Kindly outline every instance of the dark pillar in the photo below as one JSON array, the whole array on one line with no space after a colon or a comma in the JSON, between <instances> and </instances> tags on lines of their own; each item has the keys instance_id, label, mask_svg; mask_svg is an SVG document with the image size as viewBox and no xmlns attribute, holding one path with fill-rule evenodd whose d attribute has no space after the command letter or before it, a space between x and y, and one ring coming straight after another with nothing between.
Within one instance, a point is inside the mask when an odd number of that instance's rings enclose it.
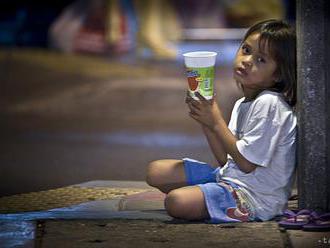
<instances>
[{"instance_id":1,"label":"dark pillar","mask_svg":"<svg viewBox=\"0 0 330 248\"><path fill-rule=\"evenodd\" d=\"M298 103L297 107L298 111L298 178L299 208L306 208L316 210L330 211L330 191L330 85L330 79L329 75L330 67L330 43L329 1L325 0L297 0L297 19L296 23L297 33L298 84Z\"/></svg>"}]
</instances>

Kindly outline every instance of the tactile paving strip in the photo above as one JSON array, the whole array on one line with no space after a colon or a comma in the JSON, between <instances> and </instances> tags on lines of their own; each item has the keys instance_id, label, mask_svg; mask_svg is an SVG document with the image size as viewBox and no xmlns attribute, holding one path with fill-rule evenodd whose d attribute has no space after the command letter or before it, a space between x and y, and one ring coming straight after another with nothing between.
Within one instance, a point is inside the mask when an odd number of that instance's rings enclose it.
<instances>
[{"instance_id":1,"label":"tactile paving strip","mask_svg":"<svg viewBox=\"0 0 330 248\"><path fill-rule=\"evenodd\" d=\"M56 208L65 207L72 205L90 201L101 200L107 200L125 196L146 191L146 189L124 188L93 187L92 187L70 186L66 187L44 191L19 194L11 196L1 197L0 200L0 213L10 213L45 210Z\"/></svg>"}]
</instances>

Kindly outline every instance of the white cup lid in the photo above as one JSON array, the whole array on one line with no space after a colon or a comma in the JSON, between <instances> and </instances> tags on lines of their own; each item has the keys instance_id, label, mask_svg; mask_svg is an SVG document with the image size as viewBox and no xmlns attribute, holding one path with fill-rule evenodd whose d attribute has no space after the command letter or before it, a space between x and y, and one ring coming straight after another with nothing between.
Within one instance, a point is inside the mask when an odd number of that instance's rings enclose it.
<instances>
[{"instance_id":1,"label":"white cup lid","mask_svg":"<svg viewBox=\"0 0 330 248\"><path fill-rule=\"evenodd\" d=\"M192 52L184 53L183 55L184 57L197 58L203 58L216 56L217 54L216 52L204 51L194 51L196 52Z\"/></svg>"},{"instance_id":2,"label":"white cup lid","mask_svg":"<svg viewBox=\"0 0 330 248\"><path fill-rule=\"evenodd\" d=\"M185 64L187 67L207 67L214 66L215 64L217 54L216 52L204 51L193 51L195 52L191 52L185 53L183 54L184 58Z\"/></svg>"}]
</instances>

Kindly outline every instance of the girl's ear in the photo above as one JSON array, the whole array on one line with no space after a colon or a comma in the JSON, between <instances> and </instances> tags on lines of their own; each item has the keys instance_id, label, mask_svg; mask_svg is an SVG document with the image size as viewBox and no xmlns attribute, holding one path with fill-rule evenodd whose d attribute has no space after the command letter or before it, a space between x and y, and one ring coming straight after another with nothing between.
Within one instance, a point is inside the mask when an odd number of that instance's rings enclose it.
<instances>
[{"instance_id":1,"label":"girl's ear","mask_svg":"<svg viewBox=\"0 0 330 248\"><path fill-rule=\"evenodd\" d=\"M275 77L274 79L275 83L278 83L282 81L280 77Z\"/></svg>"},{"instance_id":2,"label":"girl's ear","mask_svg":"<svg viewBox=\"0 0 330 248\"><path fill-rule=\"evenodd\" d=\"M280 75L278 74L281 74L277 71L276 71L273 76L273 79L275 83L278 83L282 81L282 79Z\"/></svg>"}]
</instances>

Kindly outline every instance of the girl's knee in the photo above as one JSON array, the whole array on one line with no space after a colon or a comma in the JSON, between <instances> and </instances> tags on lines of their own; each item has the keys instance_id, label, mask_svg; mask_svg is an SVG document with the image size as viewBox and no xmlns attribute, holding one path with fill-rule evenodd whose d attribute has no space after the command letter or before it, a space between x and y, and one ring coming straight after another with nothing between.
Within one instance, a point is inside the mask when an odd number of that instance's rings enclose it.
<instances>
[{"instance_id":1,"label":"girl's knee","mask_svg":"<svg viewBox=\"0 0 330 248\"><path fill-rule=\"evenodd\" d=\"M204 219L209 218L209 215L206 207L205 202L203 195L199 190L182 188L170 191L167 195L165 199L165 208L169 215L175 218L180 218L188 220L200 220Z\"/></svg>"},{"instance_id":2,"label":"girl's knee","mask_svg":"<svg viewBox=\"0 0 330 248\"><path fill-rule=\"evenodd\" d=\"M147 166L146 175L146 181L150 186L155 187L164 193L168 193L172 189L181 187L186 186L186 182L185 177L183 170L183 162L179 160L164 159L166 160L157 160L153 161Z\"/></svg>"},{"instance_id":3,"label":"girl's knee","mask_svg":"<svg viewBox=\"0 0 330 248\"><path fill-rule=\"evenodd\" d=\"M164 202L165 208L168 214L173 217L178 218L184 218L183 213L184 215L184 211L183 211L185 208L183 198L179 190L172 190L167 194Z\"/></svg>"},{"instance_id":4,"label":"girl's knee","mask_svg":"<svg viewBox=\"0 0 330 248\"><path fill-rule=\"evenodd\" d=\"M159 174L159 170L156 168L159 167L160 161L161 160L156 160L151 162L150 162L147 167L146 176L146 180L147 184L151 186L156 187L157 185Z\"/></svg>"}]
</instances>

